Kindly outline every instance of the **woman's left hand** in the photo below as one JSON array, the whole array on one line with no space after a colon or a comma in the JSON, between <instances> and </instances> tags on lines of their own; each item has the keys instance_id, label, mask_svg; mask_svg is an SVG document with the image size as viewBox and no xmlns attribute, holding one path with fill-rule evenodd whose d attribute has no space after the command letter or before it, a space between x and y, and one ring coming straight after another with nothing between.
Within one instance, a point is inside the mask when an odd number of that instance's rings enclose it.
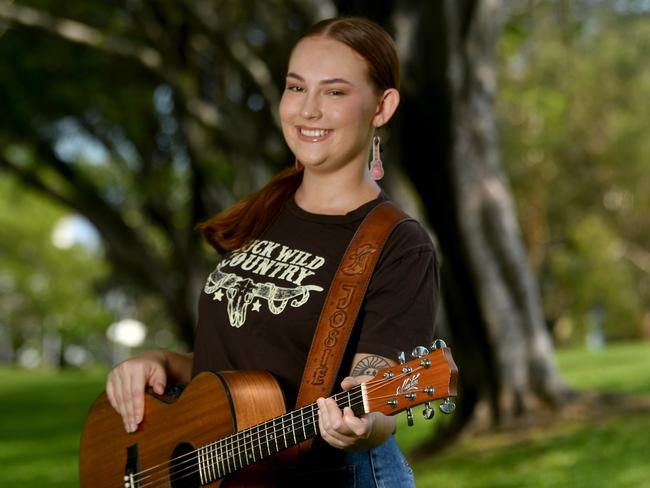
<instances>
[{"instance_id":1,"label":"woman's left hand","mask_svg":"<svg viewBox=\"0 0 650 488\"><path fill-rule=\"evenodd\" d=\"M349 451L363 450L375 447L387 439L394 427L394 419L379 413L371 413L357 418L349 406L341 410L333 398L319 398L317 402L319 409L319 425L321 437L331 446ZM346 377L341 384L344 391L348 391L362 382L357 377Z\"/></svg>"}]
</instances>

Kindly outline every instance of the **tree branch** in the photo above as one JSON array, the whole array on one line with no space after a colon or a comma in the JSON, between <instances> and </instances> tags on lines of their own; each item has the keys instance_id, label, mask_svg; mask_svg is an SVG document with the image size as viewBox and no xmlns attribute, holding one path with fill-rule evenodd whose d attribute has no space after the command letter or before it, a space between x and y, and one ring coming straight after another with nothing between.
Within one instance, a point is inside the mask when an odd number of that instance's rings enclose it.
<instances>
[{"instance_id":1,"label":"tree branch","mask_svg":"<svg viewBox=\"0 0 650 488\"><path fill-rule=\"evenodd\" d=\"M128 58L137 62L142 66L158 75L184 93L188 112L203 125L211 129L220 128L222 117L219 111L213 106L197 97L189 91L185 89L178 76L170 67L165 65L161 54L153 48L136 44L126 39L115 36L107 36L99 29L75 20L56 17L47 12L30 7L14 4L6 0L0 0L0 19L25 27L42 29L49 33L68 41L89 46L106 52Z\"/></svg>"},{"instance_id":2,"label":"tree branch","mask_svg":"<svg viewBox=\"0 0 650 488\"><path fill-rule=\"evenodd\" d=\"M114 36L106 36L101 30L75 20L54 17L49 13L28 6L18 5L8 1L1 1L0 6L0 18L28 27L40 28L69 41L83 44L134 59L151 70L161 72L163 65L161 55L155 50L149 47L137 45L125 39Z\"/></svg>"}]
</instances>

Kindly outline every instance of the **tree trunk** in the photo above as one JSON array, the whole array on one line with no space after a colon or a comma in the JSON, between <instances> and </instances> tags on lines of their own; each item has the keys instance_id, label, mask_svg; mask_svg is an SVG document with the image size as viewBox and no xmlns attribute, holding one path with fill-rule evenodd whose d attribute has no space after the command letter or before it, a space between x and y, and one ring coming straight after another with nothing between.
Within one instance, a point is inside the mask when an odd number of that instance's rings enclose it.
<instances>
[{"instance_id":1,"label":"tree trunk","mask_svg":"<svg viewBox=\"0 0 650 488\"><path fill-rule=\"evenodd\" d=\"M427 215L439 239L443 260L442 272L444 297L450 337L461 373L462 391L455 423L457 429L471 418L489 420L494 424L505 423L543 403L554 405L568 392L556 369L550 336L544 324L537 281L531 272L519 231L509 185L502 169L493 103L496 92L496 49L505 12L500 0L450 1L444 2L407 2L395 15L396 34L403 65L402 105L399 132L401 159L407 172L421 196Z\"/></svg>"}]
</instances>

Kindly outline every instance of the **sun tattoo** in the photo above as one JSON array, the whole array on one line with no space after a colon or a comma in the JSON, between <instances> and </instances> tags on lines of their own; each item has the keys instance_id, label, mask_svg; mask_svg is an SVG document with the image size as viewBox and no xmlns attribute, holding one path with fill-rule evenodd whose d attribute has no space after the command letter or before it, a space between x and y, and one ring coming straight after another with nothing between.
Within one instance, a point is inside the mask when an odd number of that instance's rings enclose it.
<instances>
[{"instance_id":1,"label":"sun tattoo","mask_svg":"<svg viewBox=\"0 0 650 488\"><path fill-rule=\"evenodd\" d=\"M379 356L372 356L367 356L360 360L354 367L351 374L353 376L360 376L364 375L375 376L377 372L381 369L387 367L391 367L387 360Z\"/></svg>"}]
</instances>

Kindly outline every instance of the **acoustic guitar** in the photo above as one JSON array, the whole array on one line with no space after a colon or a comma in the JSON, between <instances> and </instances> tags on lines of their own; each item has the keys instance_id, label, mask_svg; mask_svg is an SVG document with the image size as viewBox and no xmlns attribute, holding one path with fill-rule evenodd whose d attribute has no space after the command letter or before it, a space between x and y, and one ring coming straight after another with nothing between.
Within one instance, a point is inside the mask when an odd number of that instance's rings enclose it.
<instances>
[{"instance_id":1,"label":"acoustic guitar","mask_svg":"<svg viewBox=\"0 0 650 488\"><path fill-rule=\"evenodd\" d=\"M80 454L80 484L82 488L125 488L224 486L260 486L241 481L265 459L318 435L318 408L316 402L285 414L283 395L276 381L270 373L257 371L200 373L185 387L171 387L161 396L146 392L144 417L135 433L126 433L120 416L110 405L105 394L101 394L92 406L82 434ZM454 406L451 398L456 396L458 371L449 349L438 339L432 352L420 346L413 351L414 359L396 366L380 370L373 380L332 396L340 407L350 406L357 416L378 411L390 415L407 410L410 424L412 417L411 407L425 403L424 416L429 419L434 415L430 401L445 399L439 406L444 413L452 413Z\"/></svg>"}]
</instances>

